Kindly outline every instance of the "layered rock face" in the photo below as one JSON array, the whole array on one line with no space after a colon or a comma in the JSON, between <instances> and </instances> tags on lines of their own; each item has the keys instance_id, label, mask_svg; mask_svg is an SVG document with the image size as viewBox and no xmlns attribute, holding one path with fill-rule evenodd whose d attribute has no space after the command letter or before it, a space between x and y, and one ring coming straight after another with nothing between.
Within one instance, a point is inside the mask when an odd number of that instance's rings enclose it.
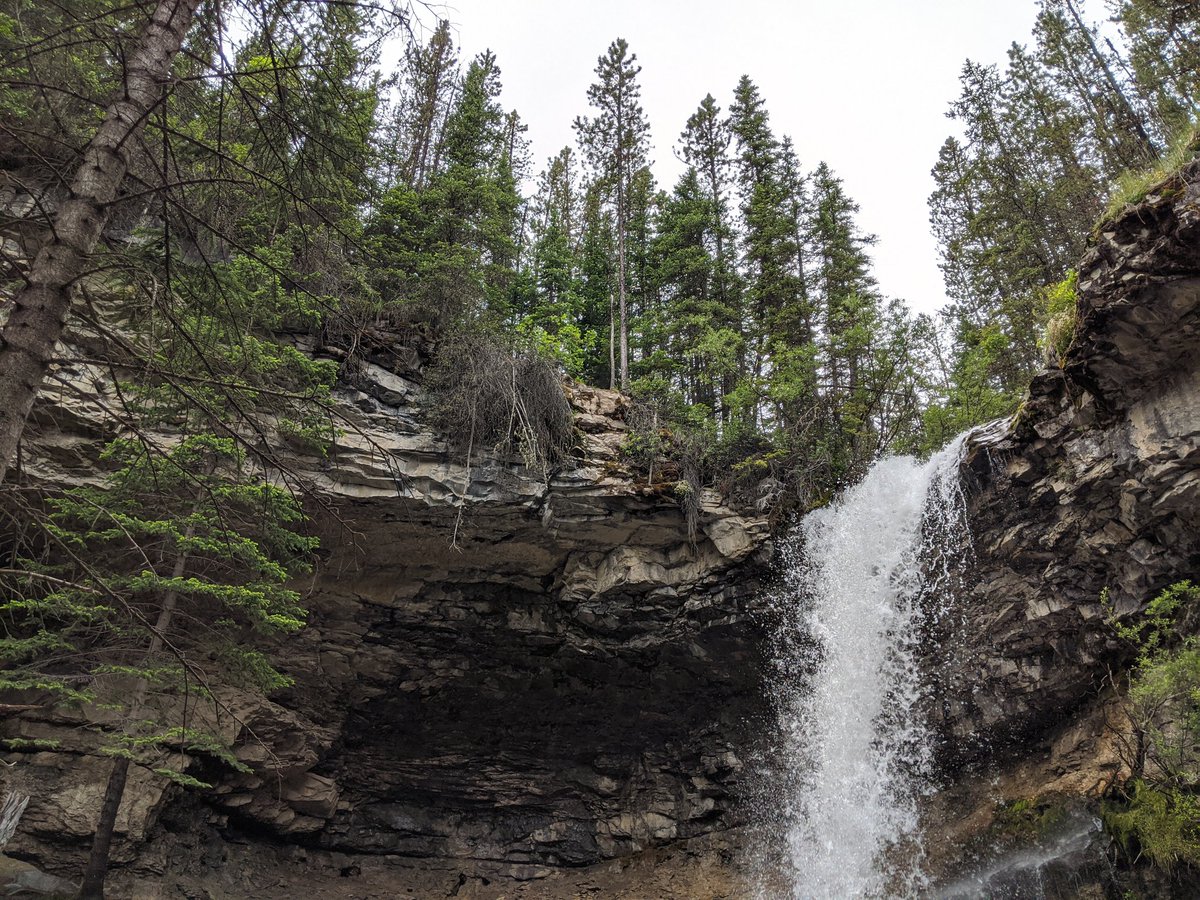
<instances>
[{"instance_id":1,"label":"layered rock face","mask_svg":"<svg viewBox=\"0 0 1200 900\"><path fill-rule=\"evenodd\" d=\"M976 433L968 448L962 477L973 545L961 560L953 600L931 624L924 665L932 681L932 715L939 729L947 789L929 805L929 851L936 867L955 868L972 842L995 830L996 802L1041 797L1097 797L1122 770L1120 738L1124 722L1111 673L1130 652L1118 642L1109 619L1139 612L1165 585L1200 574L1200 231L1200 163L1194 163L1138 205L1106 224L1079 269L1078 323L1063 365L1037 377L1014 420Z\"/></svg>"},{"instance_id":2,"label":"layered rock face","mask_svg":"<svg viewBox=\"0 0 1200 900\"><path fill-rule=\"evenodd\" d=\"M338 391L346 426L326 462L296 454L289 464L318 487L312 512L321 532L322 562L306 590L310 625L278 648L277 659L297 684L271 701L233 698L239 721L229 734L254 774L224 775L204 801L206 826L323 851L409 860L454 860L466 872L527 879L730 827L750 724L758 715L758 626L746 613L769 549L766 521L733 511L713 492L704 492L693 530L671 490L636 479L621 463L623 400L609 391L571 390L581 445L574 463L543 474L491 453L466 462L422 426L422 393L392 353L367 364L356 385ZM64 872L92 829L106 767L80 745L20 757L34 796L14 847ZM62 373L65 387L42 406L26 452L24 478L57 485L97 478L92 463L107 432L103 375L83 367ZM117 857L145 877L166 865L157 820L176 798L158 778L132 782ZM83 722L50 721L34 711L4 724L6 737L45 738Z\"/></svg>"},{"instance_id":3,"label":"layered rock face","mask_svg":"<svg viewBox=\"0 0 1200 900\"><path fill-rule=\"evenodd\" d=\"M1045 731L1097 694L1116 647L1107 617L1139 610L1161 587L1197 572L1200 561L1200 270L1200 164L1193 164L1161 191L1108 224L1081 264L1077 330L1064 365L1036 378L1026 402L1006 429L981 432L972 443L963 469L974 550L953 611L939 627L940 657L930 659L942 701L938 713L950 755L967 754L988 741L1013 741Z\"/></svg>"},{"instance_id":4,"label":"layered rock face","mask_svg":"<svg viewBox=\"0 0 1200 900\"><path fill-rule=\"evenodd\" d=\"M321 845L346 850L474 859L528 866L581 865L727 825L732 783L737 780L743 720L754 710L756 633L743 608L756 580L731 568L752 556L766 538L766 523L744 519L706 494L693 547L677 500L631 481L614 456L621 434L614 394L576 393L587 449L584 464L539 482L494 459L473 467L465 492L465 471L447 463L444 449L431 453L425 432L393 433L385 448L401 476L398 485L363 447L340 447L327 490L356 534L323 564L312 603L314 618L297 652L297 706L339 730L321 767L340 785L344 800L316 838ZM393 413L373 408L362 424L373 434L395 421ZM335 530L323 544L338 547Z\"/></svg>"},{"instance_id":5,"label":"layered rock face","mask_svg":"<svg viewBox=\"0 0 1200 900\"><path fill-rule=\"evenodd\" d=\"M338 391L346 428L326 461L294 453L291 467L316 486L312 511L321 533L324 558L306 590L310 627L278 648L277 658L297 684L271 701L229 697L238 716L223 725L252 774L220 776L214 792L184 798L153 777L136 775L118 829L127 887L182 873L212 887L211 872L225 866L212 896L294 896L296 881L309 878L320 896L493 896L739 896L746 892L723 864L765 704L760 655L768 644L756 602L771 551L766 522L705 492L694 531L670 492L637 479L621 464L622 399L605 391L572 391L581 445L574 465L539 473L493 453L465 462L424 427L416 357L396 346L374 354L356 383ZM1106 618L1139 610L1161 588L1200 569L1200 163L1107 226L1080 269L1079 324L1063 367L1040 375L1015 420L977 434L968 447L963 481L972 545L957 573L953 600L930 618L924 656L948 786L928 807L930 863L946 871L989 825L996 797L1093 793L1118 771L1105 694L1108 667L1121 653ZM50 717L34 710L4 720L3 737L65 740L56 751L10 753L34 796L13 848L52 871L75 872L98 808L105 767L74 734L95 720ZM94 461L113 424L103 370L69 368L41 405L23 458L25 478L50 485L97 479ZM626 856L655 847L651 863L622 876ZM673 873L696 869L693 853L717 870L672 883ZM568 883L565 872L605 860L610 867Z\"/></svg>"}]
</instances>

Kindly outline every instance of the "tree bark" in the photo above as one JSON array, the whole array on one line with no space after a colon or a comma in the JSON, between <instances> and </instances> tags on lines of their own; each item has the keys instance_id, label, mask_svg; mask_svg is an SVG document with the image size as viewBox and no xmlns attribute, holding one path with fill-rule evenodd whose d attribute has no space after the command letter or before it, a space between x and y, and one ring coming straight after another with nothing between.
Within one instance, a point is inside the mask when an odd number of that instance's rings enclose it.
<instances>
[{"instance_id":1,"label":"tree bark","mask_svg":"<svg viewBox=\"0 0 1200 900\"><path fill-rule=\"evenodd\" d=\"M619 385L622 392L628 392L628 334L626 280L626 241L628 225L628 212L626 208L627 183L622 153L618 147L617 156L617 204L618 276L619 349ZM618 113L618 141L623 133L620 117Z\"/></svg>"},{"instance_id":2,"label":"tree bark","mask_svg":"<svg viewBox=\"0 0 1200 900\"><path fill-rule=\"evenodd\" d=\"M103 121L84 151L68 195L53 221L52 238L38 253L29 272L28 281L14 299L10 315L0 335L0 445L0 483L4 479L67 319L73 286L84 272L110 216L112 204L128 171L135 136L162 97L164 87L200 0L160 0L128 61L120 93L108 107Z\"/></svg>"},{"instance_id":3,"label":"tree bark","mask_svg":"<svg viewBox=\"0 0 1200 900\"><path fill-rule=\"evenodd\" d=\"M610 390L615 390L617 382L616 355L616 315L613 295L610 289L610 330L609 353L610 371L609 386Z\"/></svg>"},{"instance_id":4,"label":"tree bark","mask_svg":"<svg viewBox=\"0 0 1200 900\"><path fill-rule=\"evenodd\" d=\"M126 784L130 760L126 757L117 757L111 769L79 895L78 900L104 900L104 883L108 869L110 852L116 821ZM151 660L162 650L164 643L163 635L169 630L178 601L178 594L172 590L165 594L147 650L147 660ZM144 710L149 684L146 678L139 678L135 686L133 700L130 706L129 720L136 722ZM181 552L173 565L172 578L178 581L185 573L189 556ZM194 536L195 529L190 525L185 532L188 538Z\"/></svg>"},{"instance_id":5,"label":"tree bark","mask_svg":"<svg viewBox=\"0 0 1200 900\"><path fill-rule=\"evenodd\" d=\"M123 797L130 762L128 758L120 757L115 760L109 776L91 851L85 871L78 900L104 900L104 883L107 872L109 856L117 815Z\"/></svg>"}]
</instances>

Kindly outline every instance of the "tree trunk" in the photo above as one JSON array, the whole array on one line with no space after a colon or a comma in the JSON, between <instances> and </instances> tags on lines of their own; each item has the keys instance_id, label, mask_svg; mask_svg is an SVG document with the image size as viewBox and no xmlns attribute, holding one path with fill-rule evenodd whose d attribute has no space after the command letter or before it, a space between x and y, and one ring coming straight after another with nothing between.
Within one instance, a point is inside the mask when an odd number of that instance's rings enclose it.
<instances>
[{"instance_id":1,"label":"tree trunk","mask_svg":"<svg viewBox=\"0 0 1200 900\"><path fill-rule=\"evenodd\" d=\"M107 872L110 849L118 811L123 797L130 762L128 758L120 757L114 761L109 777L92 846L79 895L79 900L104 900L104 883Z\"/></svg>"},{"instance_id":2,"label":"tree trunk","mask_svg":"<svg viewBox=\"0 0 1200 900\"><path fill-rule=\"evenodd\" d=\"M627 298L623 283L621 287L619 315L620 319L620 388L622 392L629 393L629 360Z\"/></svg>"},{"instance_id":3,"label":"tree trunk","mask_svg":"<svg viewBox=\"0 0 1200 900\"><path fill-rule=\"evenodd\" d=\"M107 872L113 834L128 775L129 758L120 757L115 760L109 776L78 900L104 900L104 883ZM164 642L163 636L170 627L178 600L178 594L171 590L164 597L147 650L147 660L152 660L162 649ZM139 678L135 686L133 700L130 706L129 719L134 722L140 719L144 707L149 684L145 678ZM174 563L172 578L178 580L185 574L188 558L188 553L181 553ZM189 526L185 533L189 538L195 535L194 526Z\"/></svg>"},{"instance_id":4,"label":"tree trunk","mask_svg":"<svg viewBox=\"0 0 1200 900\"><path fill-rule=\"evenodd\" d=\"M616 219L618 262L618 302L620 350L619 361L619 384L621 392L628 392L628 342L627 319L626 270L627 260L626 245L629 219L629 212L627 208L630 173L625 144L626 140L624 82L619 79L615 101L616 141L614 149L614 166L616 174Z\"/></svg>"},{"instance_id":5,"label":"tree trunk","mask_svg":"<svg viewBox=\"0 0 1200 900\"><path fill-rule=\"evenodd\" d=\"M14 299L7 324L0 335L0 445L0 483L4 479L68 315L72 288L84 271L111 214L111 208L127 172L137 132L162 97L165 84L200 0L160 0L129 59L119 95L107 108L105 118L86 147L66 198L53 221L52 238L35 257L26 284Z\"/></svg>"},{"instance_id":6,"label":"tree trunk","mask_svg":"<svg viewBox=\"0 0 1200 900\"><path fill-rule=\"evenodd\" d=\"M610 390L615 389L617 376L616 369L616 316L613 296L610 289L610 330L609 353L610 372L609 385Z\"/></svg>"}]
</instances>

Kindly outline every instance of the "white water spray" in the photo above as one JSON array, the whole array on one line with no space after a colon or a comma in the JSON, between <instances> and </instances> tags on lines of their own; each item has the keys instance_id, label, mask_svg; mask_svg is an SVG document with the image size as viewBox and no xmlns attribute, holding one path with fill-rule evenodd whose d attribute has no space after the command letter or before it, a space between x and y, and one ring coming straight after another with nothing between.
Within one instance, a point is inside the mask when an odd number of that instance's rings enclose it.
<instances>
[{"instance_id":1,"label":"white water spray","mask_svg":"<svg viewBox=\"0 0 1200 900\"><path fill-rule=\"evenodd\" d=\"M916 615L931 552L965 534L958 474L964 442L962 438L924 464L904 456L876 462L863 481L831 506L808 515L802 524L803 552L792 568L790 598L798 614L789 619L797 634L782 643L796 659L782 661L781 670L806 673L786 679L780 700L784 762L790 769L783 806L788 828L786 877L793 900L811 900L915 896L927 886L922 874L916 800L928 787L930 756L928 737L917 708L921 693L915 665Z\"/></svg>"}]
</instances>

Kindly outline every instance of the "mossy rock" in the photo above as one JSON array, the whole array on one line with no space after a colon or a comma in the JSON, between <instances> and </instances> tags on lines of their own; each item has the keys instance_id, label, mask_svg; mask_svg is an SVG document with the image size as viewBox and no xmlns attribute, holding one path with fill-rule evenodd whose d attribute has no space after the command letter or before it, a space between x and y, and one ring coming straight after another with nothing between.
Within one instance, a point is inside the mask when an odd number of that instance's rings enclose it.
<instances>
[{"instance_id":1,"label":"mossy rock","mask_svg":"<svg viewBox=\"0 0 1200 900\"><path fill-rule=\"evenodd\" d=\"M1043 839L1064 823L1068 816L1068 803L1064 798L1050 797L1033 797L1016 799L998 806L992 828L1002 835L1023 842Z\"/></svg>"}]
</instances>

